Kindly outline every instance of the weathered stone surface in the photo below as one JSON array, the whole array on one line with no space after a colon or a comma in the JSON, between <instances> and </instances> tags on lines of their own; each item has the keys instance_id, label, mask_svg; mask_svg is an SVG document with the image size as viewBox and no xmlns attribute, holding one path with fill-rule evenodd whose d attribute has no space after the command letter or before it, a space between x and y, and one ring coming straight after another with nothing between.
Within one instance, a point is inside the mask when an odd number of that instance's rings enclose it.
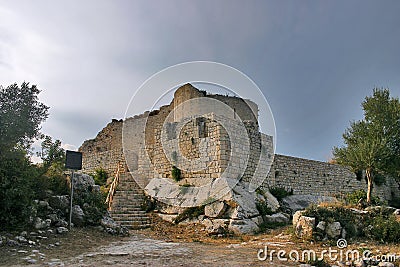
<instances>
[{"instance_id":1,"label":"weathered stone surface","mask_svg":"<svg viewBox=\"0 0 400 267\"><path fill-rule=\"evenodd\" d=\"M265 217L266 222L275 223L289 223L290 217L289 215L282 213L275 213L277 214L267 215Z\"/></svg>"},{"instance_id":2,"label":"weathered stone surface","mask_svg":"<svg viewBox=\"0 0 400 267\"><path fill-rule=\"evenodd\" d=\"M228 228L228 229L238 234L247 234L254 233L259 230L259 228L255 222L250 219L243 219L239 220L230 220L230 222Z\"/></svg>"},{"instance_id":3,"label":"weathered stone surface","mask_svg":"<svg viewBox=\"0 0 400 267\"><path fill-rule=\"evenodd\" d=\"M216 201L212 203L205 206L205 216L213 218L217 218L221 217L224 213L226 209L226 205L224 202L220 201Z\"/></svg>"},{"instance_id":4,"label":"weathered stone surface","mask_svg":"<svg viewBox=\"0 0 400 267\"><path fill-rule=\"evenodd\" d=\"M268 191L266 191L268 190L264 191L264 195L268 206L269 207L271 208L272 212L276 212L280 207L279 201Z\"/></svg>"},{"instance_id":5,"label":"weathered stone surface","mask_svg":"<svg viewBox=\"0 0 400 267\"><path fill-rule=\"evenodd\" d=\"M313 230L315 226L315 218L305 216L301 216L298 221L295 229L295 233L297 237L305 239L311 239L313 235Z\"/></svg>"},{"instance_id":6,"label":"weathered stone surface","mask_svg":"<svg viewBox=\"0 0 400 267\"><path fill-rule=\"evenodd\" d=\"M37 230L46 228L50 226L51 222L51 220L43 220L39 217L38 216L35 220L34 224L34 228L37 229Z\"/></svg>"},{"instance_id":7,"label":"weathered stone surface","mask_svg":"<svg viewBox=\"0 0 400 267\"><path fill-rule=\"evenodd\" d=\"M162 205L159 209L159 210L161 213L170 214L181 214L185 209L180 207L168 205Z\"/></svg>"},{"instance_id":8,"label":"weathered stone surface","mask_svg":"<svg viewBox=\"0 0 400 267\"><path fill-rule=\"evenodd\" d=\"M79 191L92 191L95 184L95 182L92 176L86 174L80 173L75 173L74 176L74 190Z\"/></svg>"},{"instance_id":9,"label":"weathered stone surface","mask_svg":"<svg viewBox=\"0 0 400 267\"><path fill-rule=\"evenodd\" d=\"M213 235L218 234L222 234L226 233L228 227L229 221L230 220L224 219L207 219L207 218L203 220L202 223L205 227L205 229L208 233Z\"/></svg>"},{"instance_id":10,"label":"weathered stone surface","mask_svg":"<svg viewBox=\"0 0 400 267\"><path fill-rule=\"evenodd\" d=\"M262 216L258 216L250 219L252 220L252 221L256 223L257 226L259 226L263 224L264 220Z\"/></svg>"},{"instance_id":11,"label":"weathered stone surface","mask_svg":"<svg viewBox=\"0 0 400 267\"><path fill-rule=\"evenodd\" d=\"M325 232L326 226L327 223L325 221L321 221L317 224L316 229L317 230L318 230L322 232Z\"/></svg>"},{"instance_id":12,"label":"weathered stone surface","mask_svg":"<svg viewBox=\"0 0 400 267\"><path fill-rule=\"evenodd\" d=\"M336 198L332 197L323 196L305 195L292 195L286 197L282 199L282 204L284 207L288 209L294 214L296 211L305 209L306 208L312 204L317 204L321 202L332 202L337 201Z\"/></svg>"},{"instance_id":13,"label":"weathered stone surface","mask_svg":"<svg viewBox=\"0 0 400 267\"><path fill-rule=\"evenodd\" d=\"M72 222L77 226L82 226L84 223L84 219L85 215L83 211L79 205L74 205L72 211Z\"/></svg>"},{"instance_id":14,"label":"weathered stone surface","mask_svg":"<svg viewBox=\"0 0 400 267\"><path fill-rule=\"evenodd\" d=\"M58 209L64 212L65 210L69 208L70 203L69 196L67 195L63 195L61 196L53 196L49 198L49 202L50 206L54 209Z\"/></svg>"},{"instance_id":15,"label":"weathered stone surface","mask_svg":"<svg viewBox=\"0 0 400 267\"><path fill-rule=\"evenodd\" d=\"M249 192L248 187L249 187L247 183L241 182L236 185L233 190L229 193L223 198L231 207L227 212L228 217L234 219L242 219L254 217L259 215L256 205L256 199L255 192ZM235 205L232 207L232 203Z\"/></svg>"},{"instance_id":16,"label":"weathered stone surface","mask_svg":"<svg viewBox=\"0 0 400 267\"><path fill-rule=\"evenodd\" d=\"M68 232L69 230L65 227L58 227L56 230L58 234L64 234Z\"/></svg>"},{"instance_id":17,"label":"weathered stone surface","mask_svg":"<svg viewBox=\"0 0 400 267\"><path fill-rule=\"evenodd\" d=\"M298 210L300 211L296 211L293 216L292 221L293 226L296 227L297 225L297 223L298 221L305 211L303 210Z\"/></svg>"},{"instance_id":18,"label":"weathered stone surface","mask_svg":"<svg viewBox=\"0 0 400 267\"><path fill-rule=\"evenodd\" d=\"M333 239L337 238L341 236L342 227L340 223L341 222L332 222L327 224L326 227L325 231L328 237L332 239Z\"/></svg>"},{"instance_id":19,"label":"weathered stone surface","mask_svg":"<svg viewBox=\"0 0 400 267\"><path fill-rule=\"evenodd\" d=\"M160 218L166 221L173 223L175 219L176 219L178 215L176 214L157 214Z\"/></svg>"},{"instance_id":20,"label":"weathered stone surface","mask_svg":"<svg viewBox=\"0 0 400 267\"><path fill-rule=\"evenodd\" d=\"M113 235L122 235L124 236L129 235L129 230L125 227L122 226L117 223L107 214L108 215L103 216L100 223L104 230L106 232Z\"/></svg>"}]
</instances>

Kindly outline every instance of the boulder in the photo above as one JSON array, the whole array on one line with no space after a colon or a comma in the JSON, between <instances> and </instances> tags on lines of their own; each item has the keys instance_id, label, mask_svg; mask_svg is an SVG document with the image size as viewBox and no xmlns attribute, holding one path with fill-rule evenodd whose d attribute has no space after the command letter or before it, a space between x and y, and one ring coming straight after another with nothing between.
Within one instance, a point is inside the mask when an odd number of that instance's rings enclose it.
<instances>
[{"instance_id":1,"label":"boulder","mask_svg":"<svg viewBox=\"0 0 400 267\"><path fill-rule=\"evenodd\" d=\"M230 220L230 222L228 228L231 231L237 234L249 234L257 232L259 229L259 228L255 222L253 220L249 219L242 219L240 220Z\"/></svg>"},{"instance_id":2,"label":"boulder","mask_svg":"<svg viewBox=\"0 0 400 267\"><path fill-rule=\"evenodd\" d=\"M80 173L75 173L74 176L74 190L79 191L92 191L95 184L95 182L92 176L86 174Z\"/></svg>"},{"instance_id":3,"label":"boulder","mask_svg":"<svg viewBox=\"0 0 400 267\"><path fill-rule=\"evenodd\" d=\"M295 229L295 233L297 237L305 239L311 239L313 236L313 230L315 226L315 218L305 216L301 216L298 221Z\"/></svg>"},{"instance_id":4,"label":"boulder","mask_svg":"<svg viewBox=\"0 0 400 267\"><path fill-rule=\"evenodd\" d=\"M216 201L212 203L205 206L205 216L213 218L217 218L221 217L224 213L226 209L226 204L223 202L220 201Z\"/></svg>"},{"instance_id":5,"label":"boulder","mask_svg":"<svg viewBox=\"0 0 400 267\"><path fill-rule=\"evenodd\" d=\"M276 212L280 207L279 201L278 201L276 197L272 195L269 191L265 191L264 194L268 207L270 207L272 211L272 212Z\"/></svg>"},{"instance_id":6,"label":"boulder","mask_svg":"<svg viewBox=\"0 0 400 267\"><path fill-rule=\"evenodd\" d=\"M62 195L60 196L53 196L49 198L49 205L54 209L58 209L64 212L69 208L70 204L69 196L67 195Z\"/></svg>"},{"instance_id":7,"label":"boulder","mask_svg":"<svg viewBox=\"0 0 400 267\"><path fill-rule=\"evenodd\" d=\"M60 219L58 220L53 224L57 227L67 227L68 225L68 221L67 223L64 219Z\"/></svg>"},{"instance_id":8,"label":"boulder","mask_svg":"<svg viewBox=\"0 0 400 267\"><path fill-rule=\"evenodd\" d=\"M121 226L117 223L107 214L101 219L101 225L106 232L115 235L122 235L124 236L129 235L129 230L125 227Z\"/></svg>"},{"instance_id":9,"label":"boulder","mask_svg":"<svg viewBox=\"0 0 400 267\"><path fill-rule=\"evenodd\" d=\"M225 219L210 219L206 218L201 222L205 227L206 232L211 235L224 234L227 232L228 224L229 224L229 220Z\"/></svg>"},{"instance_id":10,"label":"boulder","mask_svg":"<svg viewBox=\"0 0 400 267\"><path fill-rule=\"evenodd\" d=\"M223 200L229 205L228 209L226 213L228 218L235 219L242 219L251 218L260 214L256 206L256 192L249 192L247 183L240 182L226 195L224 196Z\"/></svg>"},{"instance_id":11,"label":"boulder","mask_svg":"<svg viewBox=\"0 0 400 267\"><path fill-rule=\"evenodd\" d=\"M257 226L261 226L264 222L264 220L262 216L258 216L250 219L252 220L252 221L256 223Z\"/></svg>"},{"instance_id":12,"label":"boulder","mask_svg":"<svg viewBox=\"0 0 400 267\"><path fill-rule=\"evenodd\" d=\"M65 227L58 227L56 230L57 233L60 234L64 234L68 232L69 230Z\"/></svg>"},{"instance_id":13,"label":"boulder","mask_svg":"<svg viewBox=\"0 0 400 267\"><path fill-rule=\"evenodd\" d=\"M265 217L265 221L271 223L289 223L290 219L290 216L286 214L282 213L275 213L277 214L267 215Z\"/></svg>"},{"instance_id":14,"label":"boulder","mask_svg":"<svg viewBox=\"0 0 400 267\"><path fill-rule=\"evenodd\" d=\"M282 205L291 212L292 216L297 210L302 210L306 208L312 204L317 204L323 202L333 202L337 201L337 199L333 197L324 196L304 195L292 195L286 197L282 199Z\"/></svg>"},{"instance_id":15,"label":"boulder","mask_svg":"<svg viewBox=\"0 0 400 267\"><path fill-rule=\"evenodd\" d=\"M335 239L340 237L341 235L342 227L340 223L341 222L332 222L327 224L326 227L325 231L328 237L328 238Z\"/></svg>"},{"instance_id":16,"label":"boulder","mask_svg":"<svg viewBox=\"0 0 400 267\"><path fill-rule=\"evenodd\" d=\"M293 216L292 221L293 226L296 227L297 225L297 223L300 218L304 213L306 211L302 210L298 210L300 211L296 211Z\"/></svg>"},{"instance_id":17,"label":"boulder","mask_svg":"<svg viewBox=\"0 0 400 267\"><path fill-rule=\"evenodd\" d=\"M84 224L84 219L85 215L83 211L79 205L74 205L72 211L72 222L77 226L83 226Z\"/></svg>"},{"instance_id":18,"label":"boulder","mask_svg":"<svg viewBox=\"0 0 400 267\"><path fill-rule=\"evenodd\" d=\"M176 214L158 214L158 215L162 220L167 221L173 223L174 223L175 219L179 216Z\"/></svg>"},{"instance_id":19,"label":"boulder","mask_svg":"<svg viewBox=\"0 0 400 267\"><path fill-rule=\"evenodd\" d=\"M321 232L325 232L326 226L327 223L325 221L321 221L317 224L316 229L317 230Z\"/></svg>"},{"instance_id":20,"label":"boulder","mask_svg":"<svg viewBox=\"0 0 400 267\"><path fill-rule=\"evenodd\" d=\"M46 228L50 226L51 222L51 220L47 219L48 220L43 220L39 217L38 216L35 220L34 224L34 228L37 229L37 230Z\"/></svg>"}]
</instances>

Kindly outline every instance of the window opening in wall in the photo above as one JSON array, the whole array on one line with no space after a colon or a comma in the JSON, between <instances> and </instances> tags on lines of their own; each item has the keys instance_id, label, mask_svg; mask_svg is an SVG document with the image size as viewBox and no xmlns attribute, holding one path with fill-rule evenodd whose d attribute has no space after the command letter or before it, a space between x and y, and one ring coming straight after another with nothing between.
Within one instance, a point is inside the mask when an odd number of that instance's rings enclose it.
<instances>
[{"instance_id":1,"label":"window opening in wall","mask_svg":"<svg viewBox=\"0 0 400 267\"><path fill-rule=\"evenodd\" d=\"M206 123L205 118L202 117L200 118L195 119L197 120L198 134L199 138L203 138L207 137Z\"/></svg>"}]
</instances>

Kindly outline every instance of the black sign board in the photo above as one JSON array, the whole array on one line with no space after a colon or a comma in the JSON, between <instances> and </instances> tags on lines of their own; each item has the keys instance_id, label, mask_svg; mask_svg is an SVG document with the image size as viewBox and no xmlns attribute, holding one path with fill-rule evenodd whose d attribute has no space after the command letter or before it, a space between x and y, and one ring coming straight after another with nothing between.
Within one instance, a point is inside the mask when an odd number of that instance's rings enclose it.
<instances>
[{"instance_id":1,"label":"black sign board","mask_svg":"<svg viewBox=\"0 0 400 267\"><path fill-rule=\"evenodd\" d=\"M67 169L80 170L82 169L82 153L80 152L71 151L67 150L66 153L66 159L65 166Z\"/></svg>"}]
</instances>

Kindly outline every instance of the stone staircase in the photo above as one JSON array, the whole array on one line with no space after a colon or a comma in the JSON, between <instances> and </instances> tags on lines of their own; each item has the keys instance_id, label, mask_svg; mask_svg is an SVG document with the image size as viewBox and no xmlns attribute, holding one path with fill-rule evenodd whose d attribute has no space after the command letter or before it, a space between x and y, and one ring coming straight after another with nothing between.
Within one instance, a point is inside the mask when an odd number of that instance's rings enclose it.
<instances>
[{"instance_id":1,"label":"stone staircase","mask_svg":"<svg viewBox=\"0 0 400 267\"><path fill-rule=\"evenodd\" d=\"M137 184L134 180L130 173L126 172L120 174L119 183L115 191L111 207L110 214L114 221L130 229L142 229L150 227L151 223L150 219L146 213L143 209L144 200L145 196L143 191Z\"/></svg>"}]
</instances>

